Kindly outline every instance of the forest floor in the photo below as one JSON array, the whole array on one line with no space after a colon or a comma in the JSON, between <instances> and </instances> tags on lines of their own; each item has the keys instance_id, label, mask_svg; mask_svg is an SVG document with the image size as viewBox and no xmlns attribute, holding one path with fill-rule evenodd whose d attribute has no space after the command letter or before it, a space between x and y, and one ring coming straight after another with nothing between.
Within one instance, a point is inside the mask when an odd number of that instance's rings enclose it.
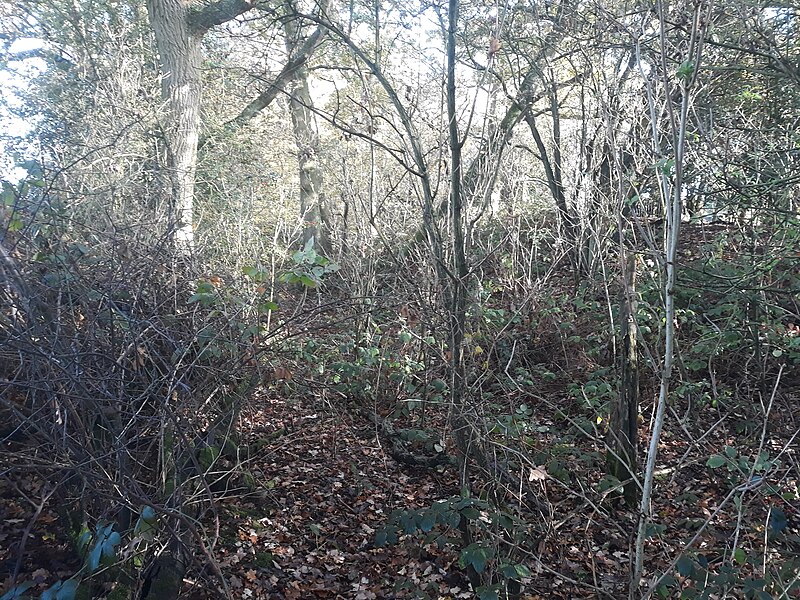
<instances>
[{"instance_id":1,"label":"forest floor","mask_svg":"<svg viewBox=\"0 0 800 600\"><path fill-rule=\"evenodd\" d=\"M441 470L401 465L387 453L374 427L352 421L348 414L302 401L289 402L264 393L247 416L255 440L279 433L283 434L252 460L252 467L266 490L255 499L234 498L222 504L220 564L236 597L277 599L324 598L372 599L381 598L473 598L464 570L458 566L458 552L408 538L393 546L375 548L375 537L393 511L424 508L439 500L458 495L458 476L453 468ZM628 542L619 530L620 523L632 523L630 514L616 516L617 524L605 522L606 515L579 501L579 494L571 498L541 481L541 493L549 506L557 508L561 522L549 524L552 529L539 543L531 578L523 583L525 600L591 597L619 597L626 583Z\"/></svg>"},{"instance_id":2,"label":"forest floor","mask_svg":"<svg viewBox=\"0 0 800 600\"><path fill-rule=\"evenodd\" d=\"M206 523L206 531L218 531L213 549L230 594L235 598L293 599L473 598L456 546L437 546L406 535L397 545L377 548L374 539L393 511L426 507L435 501L458 495L457 473L452 469L409 468L392 459L373 426L351 417L351 413L311 399L288 400L270 389L261 390L243 416L243 434L260 450L244 465L256 482L256 492L232 494L217 504L216 519ZM657 530L648 548L647 576L672 565L689 539L696 553L720 564L727 561L732 539L745 554L736 556L737 577L754 581L759 564L800 555L797 499L783 500L779 492L797 490L796 395L781 395L772 410L761 448L781 457L782 468L766 469L777 493L763 494L746 490L735 503L731 492L739 482L733 470L711 470L706 464L709 457L737 444L742 457L753 453L741 447L742 434L731 418L709 410L693 419L692 429L707 431L701 440L674 424L665 431L659 464L678 466L660 471L654 503ZM562 457L571 476L560 479L548 473L538 480L539 500L549 514L527 515L541 539L525 545L530 576L522 578L522 600L626 597L633 515L597 485L602 479L597 443L587 439L584 447ZM0 478L3 517L0 521L0 558L6 583L12 571L41 584L72 574L77 567L67 544L53 529L58 518L52 505L37 499L47 496L48 482ZM190 565L185 597L200 599L218 597L224 586L218 577ZM550 403L534 407L541 422L553 424L555 408ZM542 433L542 447L554 444L561 434L556 429ZM19 539L28 538L19 564ZM677 588L690 584L689 576L677 579ZM776 508L786 523L775 525ZM751 437L757 444L762 437L757 431ZM781 540L770 534L779 527Z\"/></svg>"},{"instance_id":3,"label":"forest floor","mask_svg":"<svg viewBox=\"0 0 800 600\"><path fill-rule=\"evenodd\" d=\"M308 400L288 401L264 390L246 419L253 440L273 438L251 461L251 468L265 490L257 498L237 497L221 503L220 565L236 598L298 599L303 598L361 599L390 598L474 598L455 547L429 544L407 535L395 546L375 548L375 537L393 511L422 508L459 493L456 471L407 467L390 457L374 427L351 419L348 413ZM785 395L773 406L761 451L781 456L783 468L757 470L769 474L777 493L761 494L746 489L735 503L731 490L742 483L736 469L711 470L706 464L709 457L735 446L743 457L754 453L743 446L742 415L722 416L708 409L691 420L691 429L706 432L702 439L675 423L664 432L659 464L673 466L659 470L654 501L656 520L645 573L650 577L675 563L686 543L692 539L692 549L712 562L732 562L725 553L736 536L736 581L755 580L759 561L783 560L800 552L797 530L800 503L783 500L778 491L797 490L796 417L797 395ZM522 579L522 599L625 598L628 584L631 533L635 527L635 515L603 488L598 443L586 438L586 443L561 457L572 477L538 476L539 500L547 513L527 515L539 539L529 544L525 561L532 575ZM792 523L781 540L767 540L777 513ZM542 423L554 423L557 409L550 403L532 407ZM540 435L542 448L557 444L561 433L553 429ZM692 583L688 575L674 582L678 590ZM473 481L473 494L486 482ZM755 431L750 442L758 443L762 436ZM193 597L206 597L199 589Z\"/></svg>"}]
</instances>

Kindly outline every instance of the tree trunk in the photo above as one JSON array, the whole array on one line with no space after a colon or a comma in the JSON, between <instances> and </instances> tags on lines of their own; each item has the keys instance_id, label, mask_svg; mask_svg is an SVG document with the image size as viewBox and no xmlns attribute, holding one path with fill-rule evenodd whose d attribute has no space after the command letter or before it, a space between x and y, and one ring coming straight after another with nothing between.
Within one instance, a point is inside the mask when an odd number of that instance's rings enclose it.
<instances>
[{"instance_id":1,"label":"tree trunk","mask_svg":"<svg viewBox=\"0 0 800 600\"><path fill-rule=\"evenodd\" d=\"M194 193L200 125L201 75L202 60L201 43L203 37L210 28L225 23L254 7L249 0L219 0L210 4L196 4L188 0L147 0L147 10L159 53L162 83L162 96L167 114L165 126L167 150L168 187L167 191L171 213L175 226L175 242L186 251L192 249L194 236L193 223Z\"/></svg>"},{"instance_id":2,"label":"tree trunk","mask_svg":"<svg viewBox=\"0 0 800 600\"><path fill-rule=\"evenodd\" d=\"M557 101L551 100L551 117L553 121L553 140L552 159L537 126L535 117L531 112L529 106L525 112L525 119L530 129L539 153L539 157L544 168L548 186L558 211L559 216L560 232L575 266L578 266L575 257L577 253L576 244L575 221L567 203L562 173L562 162L560 144L560 128L559 109Z\"/></svg>"},{"instance_id":3,"label":"tree trunk","mask_svg":"<svg viewBox=\"0 0 800 600\"><path fill-rule=\"evenodd\" d=\"M319 161L320 144L316 121L313 111L313 101L310 94L307 69L302 65L292 73L287 88L290 99L290 110L298 155L300 194L300 213L303 220L303 247L313 237L316 246L324 256L331 256L329 217L326 206L323 171ZM304 43L300 21L296 18L287 18L284 25L286 47L289 55L293 57ZM286 4L289 15L296 14L297 10L293 2L289 0Z\"/></svg>"},{"instance_id":4,"label":"tree trunk","mask_svg":"<svg viewBox=\"0 0 800 600\"><path fill-rule=\"evenodd\" d=\"M480 451L480 441L474 439L475 430L467 418L468 388L467 390L464 350L464 339L466 320L468 268L465 253L465 240L463 228L464 198L462 184L462 142L458 129L456 106L456 36L459 7L459 0L449 0L446 59L447 65L446 95L449 138L448 142L451 160L449 200L450 224L452 240L452 270L448 288L450 371L454 439L459 452L460 487L464 496L469 494L469 468L471 455ZM462 517L462 538L465 543L471 543L468 524ZM480 581L481 577L470 568L468 572L474 587Z\"/></svg>"},{"instance_id":5,"label":"tree trunk","mask_svg":"<svg viewBox=\"0 0 800 600\"><path fill-rule=\"evenodd\" d=\"M693 88L700 70L703 42L706 38L707 21L701 17L703 8L700 4L694 6L691 23L686 64L692 65L692 71L678 81L679 95L667 76L666 31L666 5L659 1L657 5L659 20L659 38L662 50L660 54L667 118L670 130L674 163L671 182L665 169L657 169L665 206L665 230L663 267L664 283L664 350L659 389L659 393L644 472L629 596L631 600L637 596L641 585L644 566L645 539L651 512L650 502L652 497L658 448L669 396L674 358L675 324L676 263L685 180L684 175L686 142L690 120L689 115ZM669 156L662 154L657 124L655 102L651 81L644 71L640 57L636 56L645 84L653 131L652 142L655 156ZM673 105L673 98L680 98L678 106ZM646 594L648 598L653 590Z\"/></svg>"},{"instance_id":6,"label":"tree trunk","mask_svg":"<svg viewBox=\"0 0 800 600\"><path fill-rule=\"evenodd\" d=\"M619 395L612 409L607 440L608 451L607 462L609 473L624 482L624 498L628 506L632 507L636 505L639 495L639 488L637 484L637 461L639 386L639 377L637 347L637 330L635 321L636 309L636 289L635 285L636 263L636 255L623 249L624 240L621 240L621 260L623 271L623 288L620 311L620 384Z\"/></svg>"},{"instance_id":7,"label":"tree trunk","mask_svg":"<svg viewBox=\"0 0 800 600\"><path fill-rule=\"evenodd\" d=\"M160 57L162 82L162 96L167 112L166 139L167 146L168 192L171 214L174 221L176 243L185 249L190 249L193 244L193 212L195 179L200 122L201 83L200 78L202 57L200 47L202 32L192 30L189 19L189 5L181 0L147 0L147 6Z\"/></svg>"}]
</instances>

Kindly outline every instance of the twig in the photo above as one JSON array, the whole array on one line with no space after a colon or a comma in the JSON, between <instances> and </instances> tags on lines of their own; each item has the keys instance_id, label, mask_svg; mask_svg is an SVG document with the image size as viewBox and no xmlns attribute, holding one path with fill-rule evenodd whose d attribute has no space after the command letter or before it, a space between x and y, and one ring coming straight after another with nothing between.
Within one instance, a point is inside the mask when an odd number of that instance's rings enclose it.
<instances>
[{"instance_id":1,"label":"twig","mask_svg":"<svg viewBox=\"0 0 800 600\"><path fill-rule=\"evenodd\" d=\"M24 531L18 550L18 556L12 573L11 584L15 584L21 568L25 549L29 536L34 525L41 513L46 503L58 487L57 485L51 490L45 492L39 504L35 506L35 511Z\"/></svg>"}]
</instances>

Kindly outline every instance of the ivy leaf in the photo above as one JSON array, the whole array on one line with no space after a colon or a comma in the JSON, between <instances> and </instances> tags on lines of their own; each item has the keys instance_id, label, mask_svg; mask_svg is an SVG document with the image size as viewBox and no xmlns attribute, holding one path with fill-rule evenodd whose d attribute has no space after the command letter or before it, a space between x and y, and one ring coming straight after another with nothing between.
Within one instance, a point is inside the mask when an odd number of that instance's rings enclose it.
<instances>
[{"instance_id":1,"label":"ivy leaf","mask_svg":"<svg viewBox=\"0 0 800 600\"><path fill-rule=\"evenodd\" d=\"M143 539L150 541L154 539L154 535L156 531L157 516L155 510L149 506L145 506L142 511L134 529L134 535L141 535Z\"/></svg>"},{"instance_id":2,"label":"ivy leaf","mask_svg":"<svg viewBox=\"0 0 800 600\"><path fill-rule=\"evenodd\" d=\"M268 280L269 274L261 268L253 266L245 266L242 270L245 275L250 278L256 282L262 282Z\"/></svg>"},{"instance_id":3,"label":"ivy leaf","mask_svg":"<svg viewBox=\"0 0 800 600\"><path fill-rule=\"evenodd\" d=\"M718 468L727 463L726 458L720 455L712 455L707 461L706 465L713 469Z\"/></svg>"},{"instance_id":4,"label":"ivy leaf","mask_svg":"<svg viewBox=\"0 0 800 600\"><path fill-rule=\"evenodd\" d=\"M388 537L389 537L388 533L386 529L382 529L376 532L374 545L379 548L386 546L388 542Z\"/></svg>"},{"instance_id":5,"label":"ivy leaf","mask_svg":"<svg viewBox=\"0 0 800 600\"><path fill-rule=\"evenodd\" d=\"M98 525L96 533L96 541L87 558L87 567L90 573L96 571L99 567L101 563L106 564L114 561L116 548L121 542L121 537L119 533L113 530L113 525L108 525L104 527Z\"/></svg>"},{"instance_id":6,"label":"ivy leaf","mask_svg":"<svg viewBox=\"0 0 800 600\"><path fill-rule=\"evenodd\" d=\"M402 513L399 520L399 523L403 530L405 534L412 534L417 530L416 515L411 511L407 511Z\"/></svg>"},{"instance_id":7,"label":"ivy leaf","mask_svg":"<svg viewBox=\"0 0 800 600\"><path fill-rule=\"evenodd\" d=\"M257 308L260 313L266 313L270 311L279 311L279 306L274 302L270 301L266 301L258 304Z\"/></svg>"},{"instance_id":8,"label":"ivy leaf","mask_svg":"<svg viewBox=\"0 0 800 600\"><path fill-rule=\"evenodd\" d=\"M498 591L493 587L489 588L487 587L482 587L476 590L478 600L498 600L499 598Z\"/></svg>"},{"instance_id":9,"label":"ivy leaf","mask_svg":"<svg viewBox=\"0 0 800 600\"><path fill-rule=\"evenodd\" d=\"M530 569L526 565L520 564L515 564L514 567L517 577L522 578L528 578L532 577L532 573Z\"/></svg>"}]
</instances>

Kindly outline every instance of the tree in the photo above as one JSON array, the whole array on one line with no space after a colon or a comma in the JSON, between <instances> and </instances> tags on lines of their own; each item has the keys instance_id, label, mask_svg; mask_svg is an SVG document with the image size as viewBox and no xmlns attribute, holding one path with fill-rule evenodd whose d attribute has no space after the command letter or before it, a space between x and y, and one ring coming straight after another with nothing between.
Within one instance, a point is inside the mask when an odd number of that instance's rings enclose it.
<instances>
[{"instance_id":1,"label":"tree","mask_svg":"<svg viewBox=\"0 0 800 600\"><path fill-rule=\"evenodd\" d=\"M324 255L330 256L332 250L330 238L331 223L326 204L323 169L321 161L319 137L312 98L310 93L307 69L301 65L291 73L287 86L292 123L297 149L299 172L300 217L303 223L302 247L313 239ZM285 44L289 57L297 56L307 42L294 0L286 0L285 5L287 15L284 19Z\"/></svg>"},{"instance_id":2,"label":"tree","mask_svg":"<svg viewBox=\"0 0 800 600\"><path fill-rule=\"evenodd\" d=\"M664 137L670 140L671 151L668 155L662 147L662 134L659 130L660 121L656 116L654 92L650 77L644 72L644 66L640 59L638 66L646 83L648 102L653 130L652 139L654 155L659 158L657 169L665 211L665 229L663 255L661 261L664 285L664 353L660 373L659 394L644 474L631 583L630 598L635 598L642 578L646 532L651 511L651 501L658 449L670 388L675 357L676 279L677 272L676 265L685 183L685 155L689 123L689 114L700 69L707 22L703 5L697 4L687 17L691 23L685 47L679 50L683 55L673 83L668 67L667 55L670 50L667 43L666 18L667 4L658 0L660 59L658 69L666 98L667 132Z\"/></svg>"},{"instance_id":3,"label":"tree","mask_svg":"<svg viewBox=\"0 0 800 600\"><path fill-rule=\"evenodd\" d=\"M175 240L181 247L192 248L194 236L193 214L198 143L200 136L200 126L202 55L201 45L203 37L212 27L223 24L252 9L254 5L246 0L220 0L211 4L178 0L148 0L147 7L151 25L159 52L161 71L162 96L167 112L165 127L167 196L175 222Z\"/></svg>"}]
</instances>

